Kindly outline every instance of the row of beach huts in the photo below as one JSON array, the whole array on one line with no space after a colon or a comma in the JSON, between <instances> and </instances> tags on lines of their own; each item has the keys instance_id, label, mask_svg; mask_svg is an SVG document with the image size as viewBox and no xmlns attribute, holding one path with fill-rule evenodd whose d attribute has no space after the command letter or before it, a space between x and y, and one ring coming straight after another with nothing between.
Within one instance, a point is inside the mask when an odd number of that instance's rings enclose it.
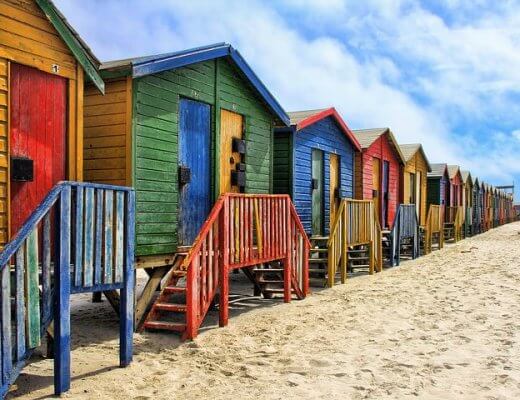
<instances>
[{"instance_id":1,"label":"row of beach huts","mask_svg":"<svg viewBox=\"0 0 520 400\"><path fill-rule=\"evenodd\" d=\"M461 240L514 220L513 195L480 179L456 165L430 162L421 144L400 144L390 128L352 130L334 107L287 113L234 47L224 43L158 55L100 63L50 0L0 0L0 216L1 347L1 394L5 394L43 337L54 343L56 394L68 390L70 383L70 294L92 292L97 300L102 292L121 317L121 365L127 365L132 357L132 335L135 329L176 331L186 340L195 337L209 310L218 305L220 326L228 324L230 272L241 270L250 281L254 294L268 298L303 299L313 286L333 285L353 274L372 273L441 248L445 242ZM142 291L135 293L135 268L146 271L147 281Z\"/></svg>"}]
</instances>

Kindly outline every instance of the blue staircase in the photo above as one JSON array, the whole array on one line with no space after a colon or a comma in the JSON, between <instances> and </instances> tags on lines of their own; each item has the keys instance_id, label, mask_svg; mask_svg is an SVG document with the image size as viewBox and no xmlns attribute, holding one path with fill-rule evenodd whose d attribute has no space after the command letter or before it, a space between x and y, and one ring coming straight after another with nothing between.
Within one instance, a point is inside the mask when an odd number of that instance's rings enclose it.
<instances>
[{"instance_id":1,"label":"blue staircase","mask_svg":"<svg viewBox=\"0 0 520 400\"><path fill-rule=\"evenodd\" d=\"M392 267L399 266L403 249L405 247L410 258L414 259L419 257L420 247L420 234L419 230L420 226L417 216L415 204L400 204L395 217L393 225L387 237L389 245L389 260Z\"/></svg>"},{"instance_id":2,"label":"blue staircase","mask_svg":"<svg viewBox=\"0 0 520 400\"><path fill-rule=\"evenodd\" d=\"M135 193L129 188L107 185L72 182L61 182L52 189L15 236L0 253L0 352L1 356L0 369L1 388L0 395L3 398L41 341L50 323L54 320L54 378L55 394L58 395L70 389L70 294L120 289L120 366L126 366L132 361L132 353L134 290L134 271Z\"/></svg>"}]
</instances>

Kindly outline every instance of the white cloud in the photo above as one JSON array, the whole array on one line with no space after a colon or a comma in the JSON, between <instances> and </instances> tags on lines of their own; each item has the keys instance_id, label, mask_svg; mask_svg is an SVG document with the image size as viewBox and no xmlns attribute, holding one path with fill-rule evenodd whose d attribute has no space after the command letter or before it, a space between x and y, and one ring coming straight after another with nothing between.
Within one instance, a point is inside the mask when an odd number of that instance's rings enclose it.
<instances>
[{"instance_id":1,"label":"white cloud","mask_svg":"<svg viewBox=\"0 0 520 400\"><path fill-rule=\"evenodd\" d=\"M503 120L508 113L519 121L520 104L507 100L508 96L520 94L520 8L511 6L505 11L452 26L411 0L368 0L364 2L332 0L321 2L306 0L287 0L281 3L231 0L227 2L160 0L122 2L118 0L78 2L58 0L58 4L101 59L105 60L170 51L221 41L231 42L239 50L287 110L335 106L353 128L390 126L401 142L422 142L431 161L442 161L459 164L490 180L510 181L514 173L520 174L520 164L516 160L520 150L520 142L503 147L491 143L486 146L471 132L457 133L450 130L461 118L474 119L475 124L495 118ZM445 6L456 11L467 4L464 0L447 0Z\"/></svg>"}]
</instances>

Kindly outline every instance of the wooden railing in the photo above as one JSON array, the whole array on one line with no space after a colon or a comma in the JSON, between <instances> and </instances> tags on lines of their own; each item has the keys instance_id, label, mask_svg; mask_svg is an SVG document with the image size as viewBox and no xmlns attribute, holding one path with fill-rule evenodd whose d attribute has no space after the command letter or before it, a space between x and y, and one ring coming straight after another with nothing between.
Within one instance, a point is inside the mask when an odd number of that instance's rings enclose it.
<instances>
[{"instance_id":1,"label":"wooden railing","mask_svg":"<svg viewBox=\"0 0 520 400\"><path fill-rule=\"evenodd\" d=\"M473 232L474 234L482 232L481 231L482 214L482 210L479 205L475 205L474 207L473 205L473 218L472 216Z\"/></svg>"},{"instance_id":2,"label":"wooden railing","mask_svg":"<svg viewBox=\"0 0 520 400\"><path fill-rule=\"evenodd\" d=\"M55 393L59 394L70 389L70 294L74 293L121 289L121 336L120 363L122 367L129 364L132 358L134 275L133 271L134 249L134 227L135 201L133 190L121 187L73 182L62 182L53 188L0 254L1 308L1 397L5 394L18 375L36 347L40 345L42 336L53 319L53 327L55 362Z\"/></svg>"},{"instance_id":3,"label":"wooden railing","mask_svg":"<svg viewBox=\"0 0 520 400\"><path fill-rule=\"evenodd\" d=\"M369 273L373 274L376 269L379 273L382 269L381 229L377 218L375 209L372 201L368 200L364 200L342 199L339 207L329 235L328 246L328 283L329 287L333 287L336 274L339 269L340 272L341 282L344 283L347 275L348 247L362 245L368 245L370 250L369 263Z\"/></svg>"},{"instance_id":4,"label":"wooden railing","mask_svg":"<svg viewBox=\"0 0 520 400\"><path fill-rule=\"evenodd\" d=\"M308 292L308 258L310 244L289 196L285 195L256 195L227 193L221 196L214 206L182 265L182 269L187 270L187 297L186 330L182 338L187 339L194 338L218 290L220 304L219 309L221 326L227 325L228 318L229 272L234 269L249 267L281 259L284 271L284 301L289 302L293 292L300 298L304 298Z\"/></svg>"},{"instance_id":5,"label":"wooden railing","mask_svg":"<svg viewBox=\"0 0 520 400\"><path fill-rule=\"evenodd\" d=\"M444 244L444 237L443 232L444 224L443 207L439 205L430 205L426 222L425 233L425 242L424 246L425 254L429 254L432 250L433 235L437 235L438 241L438 248L441 249Z\"/></svg>"},{"instance_id":6,"label":"wooden railing","mask_svg":"<svg viewBox=\"0 0 520 400\"><path fill-rule=\"evenodd\" d=\"M464 236L469 236L473 234L473 207L469 206L465 209L464 230Z\"/></svg>"},{"instance_id":7,"label":"wooden railing","mask_svg":"<svg viewBox=\"0 0 520 400\"><path fill-rule=\"evenodd\" d=\"M462 230L464 222L465 214L462 206L454 206L450 207L445 207L445 223L453 225L453 238L455 242L456 242L462 239Z\"/></svg>"},{"instance_id":8,"label":"wooden railing","mask_svg":"<svg viewBox=\"0 0 520 400\"><path fill-rule=\"evenodd\" d=\"M419 224L417 216L415 204L400 204L394 219L394 223L393 223L390 236L391 244L390 262L392 266L399 265L400 261L401 244L403 239L408 239L412 240L412 258L415 258L419 256Z\"/></svg>"}]
</instances>

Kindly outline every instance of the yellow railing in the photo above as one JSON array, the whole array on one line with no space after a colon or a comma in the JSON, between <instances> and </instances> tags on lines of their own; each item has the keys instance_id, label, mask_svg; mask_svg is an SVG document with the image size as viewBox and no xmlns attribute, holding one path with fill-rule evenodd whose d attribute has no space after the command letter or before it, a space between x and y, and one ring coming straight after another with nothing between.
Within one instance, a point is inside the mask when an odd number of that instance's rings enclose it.
<instances>
[{"instance_id":1,"label":"yellow railing","mask_svg":"<svg viewBox=\"0 0 520 400\"><path fill-rule=\"evenodd\" d=\"M446 207L445 212L446 220L445 218L445 223L449 224L453 224L453 238L455 242L456 242L462 239L462 226L463 228L465 214L462 206L454 206L450 207Z\"/></svg>"},{"instance_id":2,"label":"yellow railing","mask_svg":"<svg viewBox=\"0 0 520 400\"><path fill-rule=\"evenodd\" d=\"M438 205L430 205L426 222L425 233L425 239L424 250L426 255L432 251L432 245L433 235L438 234L438 248L441 249L444 244L444 237L443 233L444 219L442 206Z\"/></svg>"},{"instance_id":3,"label":"yellow railing","mask_svg":"<svg viewBox=\"0 0 520 400\"><path fill-rule=\"evenodd\" d=\"M372 200L364 200L342 199L329 235L328 246L328 283L329 287L333 286L336 274L339 270L341 278L341 282L344 283L347 276L348 248L352 246L365 245L369 246L369 273L373 274L375 270L382 271L382 265L381 230Z\"/></svg>"}]
</instances>

